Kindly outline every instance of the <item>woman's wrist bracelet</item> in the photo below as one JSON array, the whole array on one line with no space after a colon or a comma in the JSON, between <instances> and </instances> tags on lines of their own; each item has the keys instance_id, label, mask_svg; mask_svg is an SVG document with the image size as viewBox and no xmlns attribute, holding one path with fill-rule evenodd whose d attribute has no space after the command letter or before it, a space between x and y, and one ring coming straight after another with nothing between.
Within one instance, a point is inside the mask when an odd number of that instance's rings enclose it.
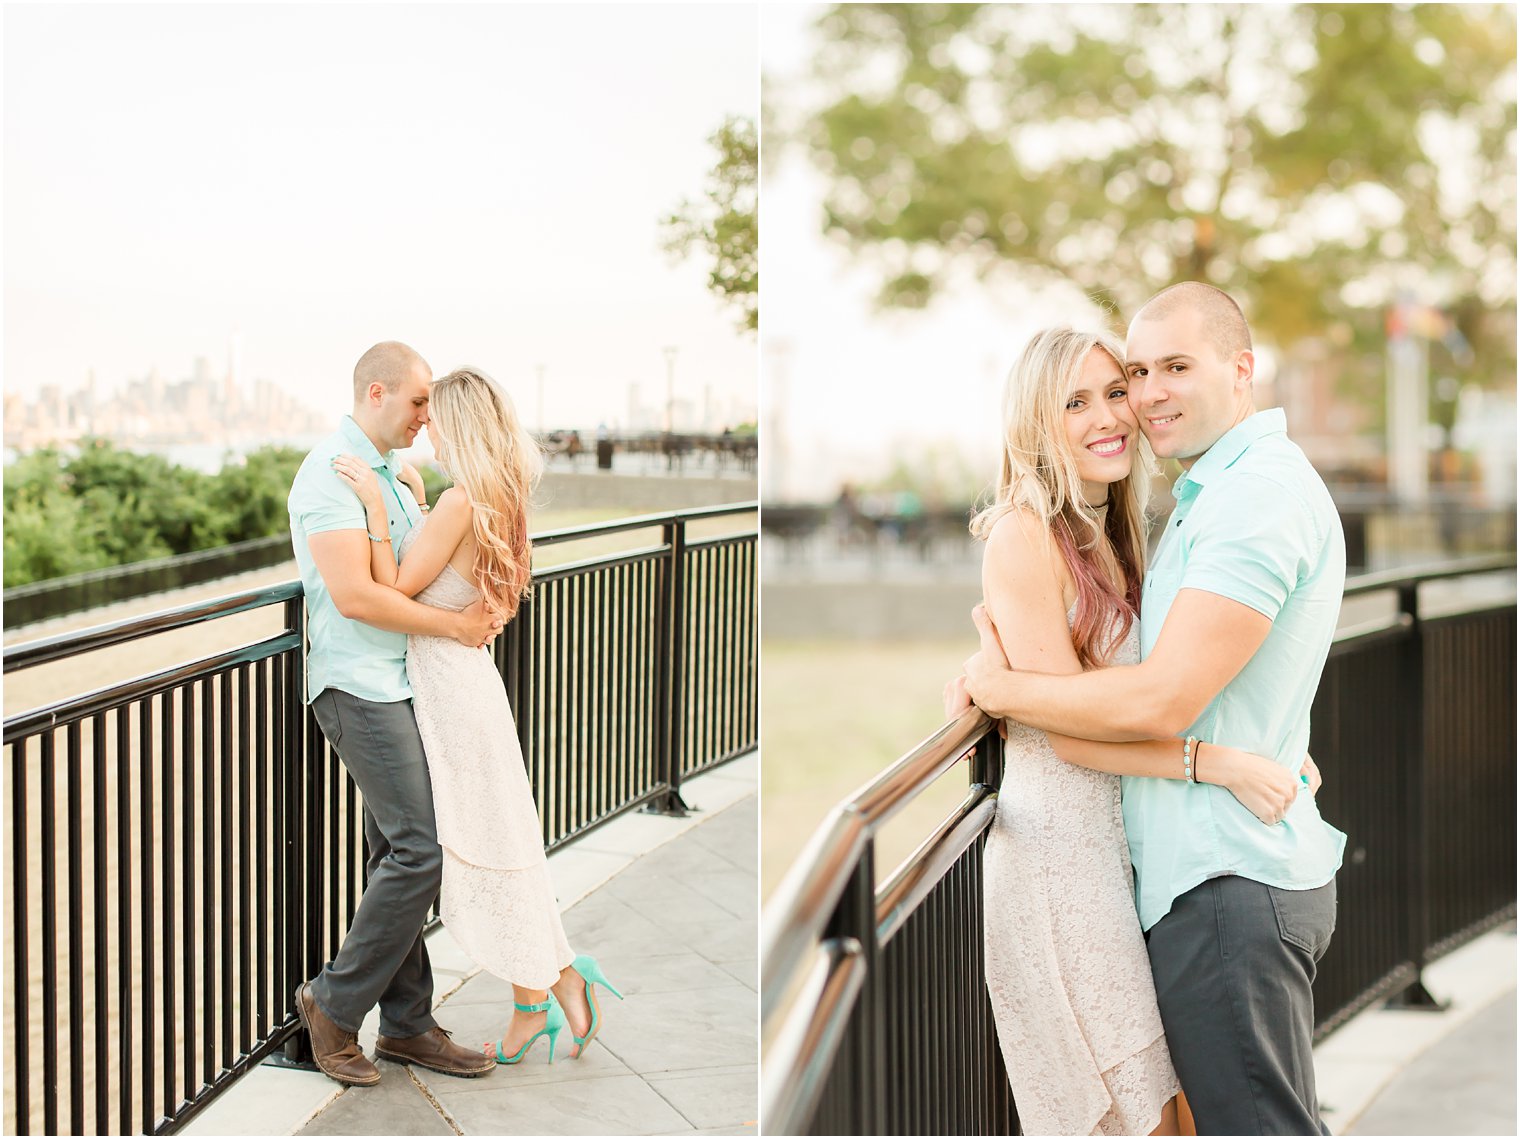
<instances>
[{"instance_id":1,"label":"woman's wrist bracelet","mask_svg":"<svg viewBox=\"0 0 1520 1139\"><path fill-rule=\"evenodd\" d=\"M392 541L391 537L388 534L383 537L378 537L372 533L366 532L368 537L371 542L378 543L388 543Z\"/></svg>"},{"instance_id":2,"label":"woman's wrist bracelet","mask_svg":"<svg viewBox=\"0 0 1520 1139\"><path fill-rule=\"evenodd\" d=\"M1197 744L1197 737L1189 735L1185 738L1183 750L1183 773L1185 781L1192 784L1197 782L1194 775L1194 763L1195 757L1194 750Z\"/></svg>"}]
</instances>

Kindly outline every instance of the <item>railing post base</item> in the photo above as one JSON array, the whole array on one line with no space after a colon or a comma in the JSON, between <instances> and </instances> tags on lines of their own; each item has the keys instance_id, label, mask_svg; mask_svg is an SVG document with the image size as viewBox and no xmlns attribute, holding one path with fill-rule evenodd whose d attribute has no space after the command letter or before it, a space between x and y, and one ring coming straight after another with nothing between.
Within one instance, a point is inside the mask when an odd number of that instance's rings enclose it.
<instances>
[{"instance_id":1,"label":"railing post base","mask_svg":"<svg viewBox=\"0 0 1520 1139\"><path fill-rule=\"evenodd\" d=\"M309 1036L304 1029L298 1029L286 1041L282 1048L266 1057L264 1064L278 1068L320 1072L319 1068L315 1062L310 1046Z\"/></svg>"},{"instance_id":2,"label":"railing post base","mask_svg":"<svg viewBox=\"0 0 1520 1139\"><path fill-rule=\"evenodd\" d=\"M643 813L664 815L670 817L685 818L691 811L699 809L688 805L677 790L672 789L658 795L645 804L641 809Z\"/></svg>"},{"instance_id":3,"label":"railing post base","mask_svg":"<svg viewBox=\"0 0 1520 1139\"><path fill-rule=\"evenodd\" d=\"M1430 1012L1441 1012L1450 1008L1450 1001L1441 1001L1434 997L1424 985L1422 980L1417 979L1400 992L1389 998L1384 1005L1385 1009Z\"/></svg>"}]
</instances>

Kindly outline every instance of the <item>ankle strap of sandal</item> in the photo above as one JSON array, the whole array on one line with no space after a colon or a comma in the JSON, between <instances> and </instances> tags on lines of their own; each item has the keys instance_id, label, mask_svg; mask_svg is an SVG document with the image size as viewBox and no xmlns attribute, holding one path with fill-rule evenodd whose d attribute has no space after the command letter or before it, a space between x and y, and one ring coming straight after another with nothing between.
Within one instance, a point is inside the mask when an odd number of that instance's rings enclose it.
<instances>
[{"instance_id":1,"label":"ankle strap of sandal","mask_svg":"<svg viewBox=\"0 0 1520 1139\"><path fill-rule=\"evenodd\" d=\"M534 1013L548 1011L551 1007L551 1001L548 999L540 1003L532 1004L523 1004L514 1002L514 1008L519 1011Z\"/></svg>"}]
</instances>

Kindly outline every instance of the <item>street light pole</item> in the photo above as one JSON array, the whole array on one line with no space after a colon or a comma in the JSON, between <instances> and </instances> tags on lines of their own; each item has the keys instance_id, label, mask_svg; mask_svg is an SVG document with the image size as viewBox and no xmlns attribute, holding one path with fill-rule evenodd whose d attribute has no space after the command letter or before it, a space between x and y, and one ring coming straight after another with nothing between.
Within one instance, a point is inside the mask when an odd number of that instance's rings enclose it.
<instances>
[{"instance_id":1,"label":"street light pole","mask_svg":"<svg viewBox=\"0 0 1520 1139\"><path fill-rule=\"evenodd\" d=\"M667 366L667 386L666 419L665 429L667 434L674 434L673 404L674 367L678 350L677 346L666 346L663 350Z\"/></svg>"}]
</instances>

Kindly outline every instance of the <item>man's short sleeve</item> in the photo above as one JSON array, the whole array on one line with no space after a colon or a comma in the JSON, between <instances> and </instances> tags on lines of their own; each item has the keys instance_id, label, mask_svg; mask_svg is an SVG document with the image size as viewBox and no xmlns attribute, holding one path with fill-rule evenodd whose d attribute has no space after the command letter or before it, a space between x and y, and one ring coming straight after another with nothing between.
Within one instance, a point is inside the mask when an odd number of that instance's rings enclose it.
<instances>
[{"instance_id":1,"label":"man's short sleeve","mask_svg":"<svg viewBox=\"0 0 1520 1139\"><path fill-rule=\"evenodd\" d=\"M1229 480L1227 484L1207 489L1192 520L1196 527L1179 588L1203 590L1239 602L1275 620L1281 608L1315 560L1316 538L1313 511L1292 488L1253 472Z\"/></svg>"},{"instance_id":2,"label":"man's short sleeve","mask_svg":"<svg viewBox=\"0 0 1520 1139\"><path fill-rule=\"evenodd\" d=\"M356 494L333 473L306 470L298 477L289 500L290 513L294 522L298 522L307 534L347 529L367 530L366 513Z\"/></svg>"}]
</instances>

